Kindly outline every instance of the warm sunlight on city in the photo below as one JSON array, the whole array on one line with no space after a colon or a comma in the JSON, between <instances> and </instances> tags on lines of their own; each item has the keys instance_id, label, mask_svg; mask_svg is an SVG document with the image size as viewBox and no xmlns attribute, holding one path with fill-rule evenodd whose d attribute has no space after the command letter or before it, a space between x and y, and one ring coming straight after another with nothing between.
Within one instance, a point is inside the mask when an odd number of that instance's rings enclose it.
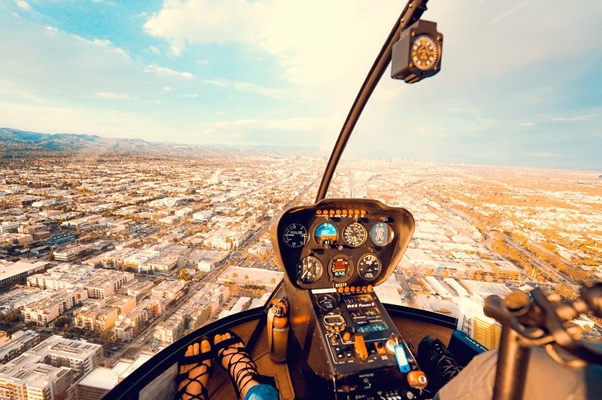
<instances>
[{"instance_id":1,"label":"warm sunlight on city","mask_svg":"<svg viewBox=\"0 0 602 400\"><path fill-rule=\"evenodd\" d=\"M602 18L601 1L557 2L546 1L342 0L96 0L74 1L0 0L0 323L0 400L206 400L210 399L463 400L598 399L602 389L602 121L602 39L595 31Z\"/></svg>"}]
</instances>

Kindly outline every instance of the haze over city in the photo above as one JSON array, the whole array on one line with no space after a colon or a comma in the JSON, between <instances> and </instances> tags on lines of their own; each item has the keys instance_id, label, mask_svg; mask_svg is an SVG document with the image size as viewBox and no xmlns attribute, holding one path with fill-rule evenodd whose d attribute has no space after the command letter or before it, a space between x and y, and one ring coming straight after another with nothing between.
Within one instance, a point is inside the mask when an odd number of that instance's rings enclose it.
<instances>
[{"instance_id":1,"label":"haze over city","mask_svg":"<svg viewBox=\"0 0 602 400\"><path fill-rule=\"evenodd\" d=\"M284 274L275 260L267 229L278 213L296 204L312 204L322 170L323 158L268 152L215 151L198 156L161 155L156 152L134 156L106 152L87 156L75 151L40 151L2 157L0 176L0 378L4 391L38 393L46 399L98 399L167 346L206 325L250 308L263 310L264 304ZM481 308L483 299L492 294L504 296L513 291L528 290L538 286L558 293L566 299L575 299L580 282L599 280L602 276L602 219L601 179L592 172L405 162L393 160L344 160L328 192L334 198L354 197L378 199L390 206L408 208L416 219L416 229L407 251L388 279L373 289L383 303L419 308L457 318L463 329L488 348L495 348L498 328L487 322L478 329L468 322L479 318L466 312L466 303ZM600 341L599 319L582 316L576 322L589 340Z\"/></svg>"},{"instance_id":2,"label":"haze over city","mask_svg":"<svg viewBox=\"0 0 602 400\"><path fill-rule=\"evenodd\" d=\"M172 392L190 377L187 370L160 362L179 345L245 315L264 319L272 299L279 313L281 332L326 328L320 352L346 368L359 359L362 385L353 385L346 371L343 389L384 390L366 380L387 375L370 363L396 359L391 371L401 371L400 359L426 371L424 362L408 357L421 339L443 327L483 350L500 348L500 325L483 314L483 303L492 295L556 292L547 299L560 305L564 319L583 286L602 280L602 37L594 31L602 21L602 1L593 0L570 3L540 0L472 1L430 0L424 19L437 22L443 40L441 72L412 86L392 78L387 70L360 119L323 202L313 205L326 161L357 92L406 1L324 0L86 0L78 1L0 0L0 315L0 398L19 398L99 400L112 391L141 390L127 380L145 371L144 391L152 398ZM602 342L602 319L580 302L563 328L577 341ZM272 356L271 325L258 324L250 338L241 332L250 328L239 321L234 325L252 353L257 337L270 336L258 366ZM424 313L433 321L414 329L405 316L398 335L385 309ZM299 284L308 298L320 294L312 304L286 291ZM281 391L294 379L287 371L277 382ZM281 367L295 371L299 356L290 357ZM148 386L155 367L169 368ZM391 397L400 397L396 381L391 380ZM211 357L223 357L213 341ZM274 224L285 211L282 228ZM286 300L296 303L286 313Z\"/></svg>"},{"instance_id":3,"label":"haze over city","mask_svg":"<svg viewBox=\"0 0 602 400\"><path fill-rule=\"evenodd\" d=\"M113 1L49 2L30 0L1 0L0 5L0 49L4 61L0 63L0 126L43 133L84 133L112 137L183 143L287 146L315 148L328 153L360 85L405 2L387 0L378 4L362 1L200 1ZM441 74L412 86L384 76L357 127L349 149L349 155L392 157L421 161L519 165L564 168L601 169L601 95L602 38L593 31L602 19L602 4L596 0L580 1L578 7L568 7L564 2L535 1L431 1L424 19L436 21L445 38Z\"/></svg>"}]
</instances>

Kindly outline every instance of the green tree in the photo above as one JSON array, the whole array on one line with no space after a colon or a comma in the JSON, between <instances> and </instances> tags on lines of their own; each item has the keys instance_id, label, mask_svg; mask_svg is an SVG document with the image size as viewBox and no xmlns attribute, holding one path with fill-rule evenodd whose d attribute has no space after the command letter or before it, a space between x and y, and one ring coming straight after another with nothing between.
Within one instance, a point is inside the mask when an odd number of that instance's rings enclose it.
<instances>
[{"instance_id":1,"label":"green tree","mask_svg":"<svg viewBox=\"0 0 602 400\"><path fill-rule=\"evenodd\" d=\"M182 280L189 281L193 279L193 277L188 271L186 268L182 268L180 271L179 275L179 279Z\"/></svg>"}]
</instances>

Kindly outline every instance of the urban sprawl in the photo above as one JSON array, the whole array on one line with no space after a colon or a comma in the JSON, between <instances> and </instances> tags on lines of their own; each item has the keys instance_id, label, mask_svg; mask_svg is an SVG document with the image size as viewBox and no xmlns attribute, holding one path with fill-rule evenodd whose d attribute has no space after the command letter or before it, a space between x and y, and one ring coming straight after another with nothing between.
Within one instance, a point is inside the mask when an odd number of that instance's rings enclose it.
<instances>
[{"instance_id":1,"label":"urban sprawl","mask_svg":"<svg viewBox=\"0 0 602 400\"><path fill-rule=\"evenodd\" d=\"M269 239L269 225L280 212L296 204L312 204L325 162L323 158L283 154L247 155L239 152L207 155L201 158L35 158L6 160L0 170L0 398L37 398L42 399L99 398L163 348L205 324L252 307L262 307L283 276L275 261ZM344 160L334 178L328 197L373 197L388 205L407 208L416 219L416 230L407 252L389 279L375 289L382 302L426 309L458 318L459 326L490 348L496 347L498 327L478 312L486 296L541 286L571 300L577 295L580 282L602 279L602 179L593 172L414 163L401 160ZM577 322L592 340L599 340L597 320L585 316Z\"/></svg>"}]
</instances>

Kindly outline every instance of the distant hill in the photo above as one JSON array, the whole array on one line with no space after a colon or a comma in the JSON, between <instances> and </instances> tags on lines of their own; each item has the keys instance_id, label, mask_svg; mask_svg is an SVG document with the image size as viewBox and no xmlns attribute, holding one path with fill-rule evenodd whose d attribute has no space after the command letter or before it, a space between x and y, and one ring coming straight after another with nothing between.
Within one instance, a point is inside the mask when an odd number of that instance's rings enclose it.
<instances>
[{"instance_id":1,"label":"distant hill","mask_svg":"<svg viewBox=\"0 0 602 400\"><path fill-rule=\"evenodd\" d=\"M12 152L29 152L46 151L53 152L87 150L93 150L119 148L123 145L125 145L132 150L137 149L148 148L148 143L141 140L128 140L105 138L96 135L74 134L51 134L30 132L7 128L0 128L0 141L2 144L2 150Z\"/></svg>"},{"instance_id":2,"label":"distant hill","mask_svg":"<svg viewBox=\"0 0 602 400\"><path fill-rule=\"evenodd\" d=\"M150 142L139 139L127 139L107 138L96 135L59 133L57 134L37 133L8 128L0 128L0 159L7 159L66 155L82 157L108 158L125 156L164 157L174 157L208 155L215 154L245 152L265 152L291 150L265 147L196 145Z\"/></svg>"}]
</instances>

